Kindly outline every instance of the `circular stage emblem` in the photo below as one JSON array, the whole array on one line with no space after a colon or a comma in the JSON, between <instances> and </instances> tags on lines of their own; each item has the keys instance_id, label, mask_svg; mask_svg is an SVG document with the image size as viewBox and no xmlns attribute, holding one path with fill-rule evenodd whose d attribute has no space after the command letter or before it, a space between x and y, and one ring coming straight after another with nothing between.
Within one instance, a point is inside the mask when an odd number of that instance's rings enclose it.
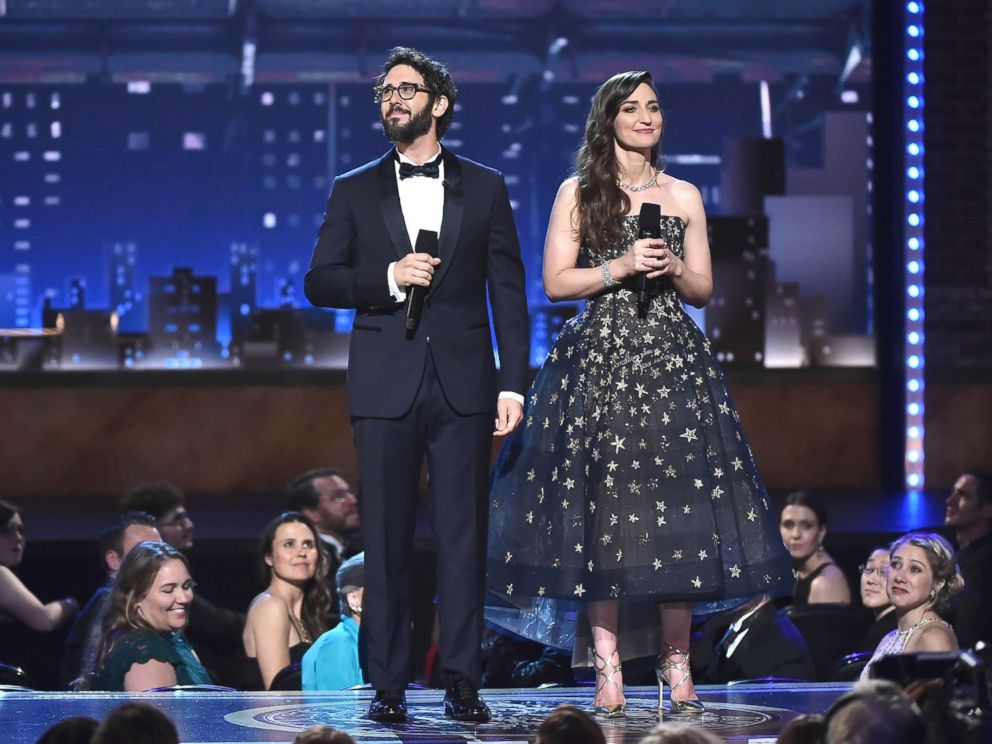
<instances>
[{"instance_id":1,"label":"circular stage emblem","mask_svg":"<svg viewBox=\"0 0 992 744\"><path fill-rule=\"evenodd\" d=\"M589 692L556 690L554 696L545 692L529 696L517 690L482 694L492 710L493 720L485 725L460 723L444 717L440 696L437 692L407 693L410 722L396 725L375 724L365 718L370 696L366 693L356 693L354 697L339 694L332 697L304 695L300 703L257 707L231 713L225 716L226 722L245 727L295 733L316 725L329 725L346 731L358 742L421 742L459 741L468 742L523 741L533 736L540 724L556 706L566 704L588 709ZM707 708L703 714L665 714L664 720L687 722L724 736L737 733L751 737L777 734L785 720L794 716L794 711L764 706L703 700ZM646 696L629 696L627 716L622 719L598 719L609 742L638 741L658 724L659 718L653 699Z\"/></svg>"}]
</instances>

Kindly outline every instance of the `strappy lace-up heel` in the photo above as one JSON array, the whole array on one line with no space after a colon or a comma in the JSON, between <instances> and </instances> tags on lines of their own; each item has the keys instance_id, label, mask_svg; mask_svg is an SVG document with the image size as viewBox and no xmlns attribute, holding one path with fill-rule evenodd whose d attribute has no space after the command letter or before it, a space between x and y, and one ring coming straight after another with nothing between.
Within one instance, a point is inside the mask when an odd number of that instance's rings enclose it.
<instances>
[{"instance_id":1,"label":"strappy lace-up heel","mask_svg":"<svg viewBox=\"0 0 992 744\"><path fill-rule=\"evenodd\" d=\"M608 718L621 718L625 716L625 702L611 705L600 704L600 693L610 684L623 695L623 687L614 680L614 676L622 671L618 651L614 649L608 658L603 658L594 649L594 667L596 675L596 687L593 704L594 708L594 714ZM613 657L617 658L618 664L612 664Z\"/></svg>"},{"instance_id":2,"label":"strappy lace-up heel","mask_svg":"<svg viewBox=\"0 0 992 744\"><path fill-rule=\"evenodd\" d=\"M691 681L691 671L689 665L689 654L665 642L665 651L657 660L656 674L659 688L658 708L659 712L663 712L663 691L666 684L670 687L670 713L677 714L700 714L704 712L704 706L698 698L691 700L677 701L672 698L674 692L688 680ZM672 683L672 672L678 672L680 676L676 683Z\"/></svg>"}]
</instances>

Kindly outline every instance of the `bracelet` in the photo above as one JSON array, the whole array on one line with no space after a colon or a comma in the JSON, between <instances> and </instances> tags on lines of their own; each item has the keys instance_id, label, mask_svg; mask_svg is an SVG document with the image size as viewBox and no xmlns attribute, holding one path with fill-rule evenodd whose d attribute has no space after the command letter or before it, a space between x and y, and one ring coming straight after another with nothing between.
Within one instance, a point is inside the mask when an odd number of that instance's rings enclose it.
<instances>
[{"instance_id":1,"label":"bracelet","mask_svg":"<svg viewBox=\"0 0 992 744\"><path fill-rule=\"evenodd\" d=\"M609 260L601 264L601 276L604 287L611 288L619 283L612 273L609 266Z\"/></svg>"}]
</instances>

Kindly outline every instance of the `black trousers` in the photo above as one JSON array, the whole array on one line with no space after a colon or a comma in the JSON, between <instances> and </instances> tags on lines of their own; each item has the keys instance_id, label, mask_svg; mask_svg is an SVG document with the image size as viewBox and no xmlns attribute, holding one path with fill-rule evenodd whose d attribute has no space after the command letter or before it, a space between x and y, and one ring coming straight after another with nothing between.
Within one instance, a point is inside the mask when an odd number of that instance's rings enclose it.
<instances>
[{"instance_id":1,"label":"black trousers","mask_svg":"<svg viewBox=\"0 0 992 744\"><path fill-rule=\"evenodd\" d=\"M412 408L400 419L354 418L352 424L358 459L362 498L362 528L365 544L365 608L361 627L367 639L370 682L376 690L403 690L412 679L411 644L411 563L422 459L427 458L432 521L438 544L439 665L443 675L459 674L479 686L488 509L489 466L493 414L460 415L451 408L444 396L429 352L421 384Z\"/></svg>"}]
</instances>

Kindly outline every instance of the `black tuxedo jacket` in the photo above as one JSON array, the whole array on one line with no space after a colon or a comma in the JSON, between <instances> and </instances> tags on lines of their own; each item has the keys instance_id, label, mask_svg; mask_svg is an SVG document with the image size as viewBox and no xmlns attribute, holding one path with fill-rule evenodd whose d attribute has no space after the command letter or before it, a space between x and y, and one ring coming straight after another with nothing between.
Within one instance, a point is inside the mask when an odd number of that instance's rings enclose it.
<instances>
[{"instance_id":1,"label":"black tuxedo jacket","mask_svg":"<svg viewBox=\"0 0 992 744\"><path fill-rule=\"evenodd\" d=\"M443 150L445 176L443 213L438 254L441 259L425 301L419 328L413 339L405 338L405 303L396 303L389 294L386 267L412 251L399 200L392 149L383 157L335 179L305 282L306 297L316 306L357 309L351 340L348 373L349 413L355 417L397 418L409 411L419 387L430 339L430 350L445 397L454 410L463 415L493 412L498 391L526 392L529 345L524 273L516 230L504 179L498 172ZM501 362L501 376L497 383L487 302L487 286Z\"/></svg>"}]
</instances>

